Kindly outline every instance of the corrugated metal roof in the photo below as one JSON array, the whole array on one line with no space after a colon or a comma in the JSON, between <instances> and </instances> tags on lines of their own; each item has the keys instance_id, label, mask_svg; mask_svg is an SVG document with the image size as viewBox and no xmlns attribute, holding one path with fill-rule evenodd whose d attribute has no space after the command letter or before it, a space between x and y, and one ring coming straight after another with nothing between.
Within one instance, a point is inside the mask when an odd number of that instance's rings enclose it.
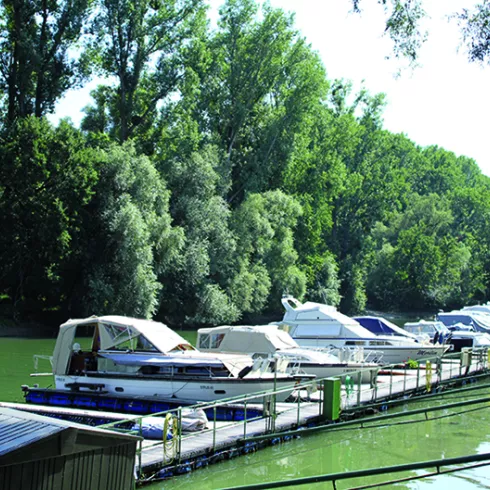
<instances>
[{"instance_id":1,"label":"corrugated metal roof","mask_svg":"<svg viewBox=\"0 0 490 490\"><path fill-rule=\"evenodd\" d=\"M88 432L96 437L100 437L116 439L139 439L141 438L128 434L124 434L80 424L18 410L0 407L0 457L14 450L28 445L65 430L76 429L79 431Z\"/></svg>"},{"instance_id":2,"label":"corrugated metal roof","mask_svg":"<svg viewBox=\"0 0 490 490\"><path fill-rule=\"evenodd\" d=\"M44 421L34 420L30 417L26 417L22 412L18 413L12 410L0 409L0 456L19 448L30 444L61 431L65 430L64 426L51 423L49 419L45 422Z\"/></svg>"}]
</instances>

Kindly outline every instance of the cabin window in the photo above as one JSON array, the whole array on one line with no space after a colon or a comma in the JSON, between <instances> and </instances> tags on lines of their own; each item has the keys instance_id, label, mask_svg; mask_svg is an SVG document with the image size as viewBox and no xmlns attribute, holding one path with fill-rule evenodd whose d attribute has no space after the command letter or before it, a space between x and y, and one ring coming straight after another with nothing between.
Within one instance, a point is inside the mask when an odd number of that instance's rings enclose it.
<instances>
[{"instance_id":1,"label":"cabin window","mask_svg":"<svg viewBox=\"0 0 490 490\"><path fill-rule=\"evenodd\" d=\"M225 335L221 333L222 334L217 334L211 335L211 344L210 348L215 349L219 348L220 345Z\"/></svg>"},{"instance_id":2,"label":"cabin window","mask_svg":"<svg viewBox=\"0 0 490 490\"><path fill-rule=\"evenodd\" d=\"M153 352L159 352L157 348L144 336L142 334L133 332L126 327L107 324L104 324L104 327L111 338L113 346L109 347L112 350L130 351Z\"/></svg>"},{"instance_id":3,"label":"cabin window","mask_svg":"<svg viewBox=\"0 0 490 490\"><path fill-rule=\"evenodd\" d=\"M209 348L210 340L210 335L208 334L203 334L199 336L198 348L204 349L208 349Z\"/></svg>"},{"instance_id":4,"label":"cabin window","mask_svg":"<svg viewBox=\"0 0 490 490\"><path fill-rule=\"evenodd\" d=\"M360 346L365 345L365 342L363 341L346 341L345 344L347 346Z\"/></svg>"}]
</instances>

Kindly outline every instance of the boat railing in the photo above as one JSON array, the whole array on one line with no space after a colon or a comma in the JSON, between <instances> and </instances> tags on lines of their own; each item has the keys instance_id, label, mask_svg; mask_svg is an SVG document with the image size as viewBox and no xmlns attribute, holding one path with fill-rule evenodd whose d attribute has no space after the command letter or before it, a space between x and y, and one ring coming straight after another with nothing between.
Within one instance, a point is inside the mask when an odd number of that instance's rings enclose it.
<instances>
[{"instance_id":1,"label":"boat railing","mask_svg":"<svg viewBox=\"0 0 490 490\"><path fill-rule=\"evenodd\" d=\"M54 373L52 373L53 361L53 356L46 355L42 355L35 354L33 357L34 369L36 372L31 374L31 376L50 376ZM42 372L38 372L39 366L39 362L40 360L44 361L48 361L50 363L51 371L46 373Z\"/></svg>"}]
</instances>

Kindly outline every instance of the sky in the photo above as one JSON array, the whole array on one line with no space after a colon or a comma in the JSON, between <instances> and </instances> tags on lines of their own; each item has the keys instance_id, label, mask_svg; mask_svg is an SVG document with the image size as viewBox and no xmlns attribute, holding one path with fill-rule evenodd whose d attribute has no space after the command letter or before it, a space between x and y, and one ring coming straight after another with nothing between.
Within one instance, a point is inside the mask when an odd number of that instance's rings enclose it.
<instances>
[{"instance_id":1,"label":"sky","mask_svg":"<svg viewBox=\"0 0 490 490\"><path fill-rule=\"evenodd\" d=\"M362 15L350 14L351 0L269 0L271 5L295 14L295 26L322 58L329 80L340 78L352 81L354 92L363 87L373 94L382 92L386 94L387 105L384 114L384 128L394 133L402 133L420 146L437 145L458 155L464 155L474 159L484 174L490 176L490 154L487 141L487 126L484 121L486 115L490 114L490 97L487 92L490 85L490 66L484 67L468 62L464 49L460 47L460 34L456 24L447 20L446 16L469 4L463 0L425 0L424 5L429 16L426 25L429 35L419 54L419 67L412 70L402 69L399 77L395 76L407 63L387 58L392 52L392 44L388 37L383 35L384 21L382 7L374 0L361 1ZM54 119L69 116L75 124L79 123L83 115L82 110L90 101L89 93L99 82L93 81L84 88L67 94L58 105ZM214 18L222 0L209 0Z\"/></svg>"}]
</instances>

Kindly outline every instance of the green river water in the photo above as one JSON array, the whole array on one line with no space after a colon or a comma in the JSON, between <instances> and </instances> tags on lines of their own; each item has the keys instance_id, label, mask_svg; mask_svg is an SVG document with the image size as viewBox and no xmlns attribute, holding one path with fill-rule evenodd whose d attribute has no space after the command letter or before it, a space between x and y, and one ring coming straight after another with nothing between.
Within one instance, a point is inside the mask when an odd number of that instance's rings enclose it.
<instances>
[{"instance_id":1,"label":"green river water","mask_svg":"<svg viewBox=\"0 0 490 490\"><path fill-rule=\"evenodd\" d=\"M490 452L490 406L477 405L466 408L434 413L429 417L445 416L428 422L421 415L416 422L406 425L395 424L373 429L354 429L303 437L244 456L219 463L191 473L145 487L154 490L198 489L203 490L305 477L323 474L387 466L427 460ZM23 401L20 385L38 383L42 386L48 386L51 378L30 378L29 374L33 371L33 354L51 355L54 345L54 339L34 339L0 338L0 379L1 401ZM452 474L386 486L381 488L433 489L456 490L490 488L490 466L466 470ZM381 481L377 479L352 480L336 484L339 490ZM324 483L297 488L331 489L332 483ZM465 398L488 396L488 389L466 394ZM49 364L40 362L38 372L49 371ZM443 404L463 399L462 395L453 396L449 399L445 399ZM193 342L195 334L191 332L179 332ZM420 408L423 403L411 403L406 409Z\"/></svg>"}]
</instances>

